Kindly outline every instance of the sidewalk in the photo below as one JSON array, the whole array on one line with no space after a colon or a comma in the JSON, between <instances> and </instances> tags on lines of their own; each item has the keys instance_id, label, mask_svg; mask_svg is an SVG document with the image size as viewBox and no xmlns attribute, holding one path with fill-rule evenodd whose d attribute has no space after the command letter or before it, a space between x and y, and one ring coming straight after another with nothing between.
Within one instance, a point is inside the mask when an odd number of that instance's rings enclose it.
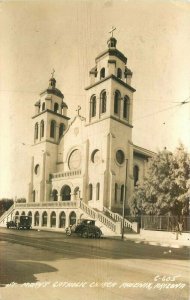
<instances>
[{"instance_id":1,"label":"sidewalk","mask_svg":"<svg viewBox=\"0 0 190 300\"><path fill-rule=\"evenodd\" d=\"M186 247L190 247L190 233L183 233L178 235L178 239L176 239L176 233L174 232L162 232L141 230L141 234L125 234L124 236L125 240L130 240L135 242L136 243L140 243L158 246L176 248Z\"/></svg>"}]
</instances>

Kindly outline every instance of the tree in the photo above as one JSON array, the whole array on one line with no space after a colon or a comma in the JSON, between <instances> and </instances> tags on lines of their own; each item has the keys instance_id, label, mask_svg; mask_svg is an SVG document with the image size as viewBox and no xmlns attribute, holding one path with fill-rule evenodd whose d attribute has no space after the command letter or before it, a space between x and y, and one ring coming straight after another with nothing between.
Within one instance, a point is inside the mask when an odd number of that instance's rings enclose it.
<instances>
[{"instance_id":1,"label":"tree","mask_svg":"<svg viewBox=\"0 0 190 300\"><path fill-rule=\"evenodd\" d=\"M168 214L177 215L188 215L189 211L190 180L190 155L185 151L184 147L181 143L174 153L166 150L160 151L149 161L147 174L143 183L136 187L130 202L130 208L133 215L147 214L162 215Z\"/></svg>"},{"instance_id":2,"label":"tree","mask_svg":"<svg viewBox=\"0 0 190 300\"><path fill-rule=\"evenodd\" d=\"M12 206L14 202L13 199L2 198L4 199L0 199L0 216Z\"/></svg>"},{"instance_id":3,"label":"tree","mask_svg":"<svg viewBox=\"0 0 190 300\"><path fill-rule=\"evenodd\" d=\"M16 201L16 203L26 203L26 198L17 198Z\"/></svg>"}]
</instances>

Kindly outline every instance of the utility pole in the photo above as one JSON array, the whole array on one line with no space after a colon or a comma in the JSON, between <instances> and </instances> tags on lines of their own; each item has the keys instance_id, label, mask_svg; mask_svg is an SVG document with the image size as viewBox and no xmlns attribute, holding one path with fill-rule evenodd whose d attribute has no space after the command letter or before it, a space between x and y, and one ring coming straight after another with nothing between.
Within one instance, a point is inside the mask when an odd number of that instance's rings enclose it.
<instances>
[{"instance_id":1,"label":"utility pole","mask_svg":"<svg viewBox=\"0 0 190 300\"><path fill-rule=\"evenodd\" d=\"M127 192L127 173L128 163L128 159L125 159L125 178L124 193L123 205L122 210L122 219L121 234L121 238L123 241L124 237L124 229L125 213L125 204Z\"/></svg>"}]
</instances>

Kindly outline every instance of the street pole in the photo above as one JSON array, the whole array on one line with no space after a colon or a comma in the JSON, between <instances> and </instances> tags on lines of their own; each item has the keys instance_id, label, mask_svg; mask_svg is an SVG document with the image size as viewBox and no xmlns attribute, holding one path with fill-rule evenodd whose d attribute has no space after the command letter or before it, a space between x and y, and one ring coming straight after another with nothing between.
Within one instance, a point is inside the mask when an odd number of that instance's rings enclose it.
<instances>
[{"instance_id":1,"label":"street pole","mask_svg":"<svg viewBox=\"0 0 190 300\"><path fill-rule=\"evenodd\" d=\"M128 159L125 159L126 163L125 168L126 166L125 173L125 179L124 192L124 196L122 210L122 221L121 236L122 241L124 238L124 229L125 213L125 205L127 190L127 171L128 163Z\"/></svg>"}]
</instances>

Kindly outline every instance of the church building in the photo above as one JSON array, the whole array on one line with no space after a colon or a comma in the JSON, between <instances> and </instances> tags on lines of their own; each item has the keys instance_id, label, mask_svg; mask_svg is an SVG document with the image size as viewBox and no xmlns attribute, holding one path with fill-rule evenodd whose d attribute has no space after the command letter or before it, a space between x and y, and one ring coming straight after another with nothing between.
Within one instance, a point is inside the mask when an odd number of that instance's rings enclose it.
<instances>
[{"instance_id":1,"label":"church building","mask_svg":"<svg viewBox=\"0 0 190 300\"><path fill-rule=\"evenodd\" d=\"M153 155L151 151L144 149L133 144L132 138L133 122L133 95L135 90L131 83L132 73L127 64L127 57L117 49L117 41L112 35L107 43L107 48L95 58L95 63L89 73L89 85L85 88L86 94L86 104L87 112L85 116L81 115L81 103L79 103L76 115L73 119L69 119L69 108L62 91L57 88L53 72L49 82L49 86L40 94L40 98L35 104L35 112L32 117L33 123L33 140L31 164L31 172L27 203L15 203L11 216L27 215L31 218L32 226L38 228L44 227L62 230L69 225L76 223L78 219L85 217L96 219L115 233L119 231L117 225L120 220L123 209L129 214L128 200L138 182L142 181L145 174L148 160ZM126 226L131 225L126 219Z\"/></svg>"}]
</instances>

